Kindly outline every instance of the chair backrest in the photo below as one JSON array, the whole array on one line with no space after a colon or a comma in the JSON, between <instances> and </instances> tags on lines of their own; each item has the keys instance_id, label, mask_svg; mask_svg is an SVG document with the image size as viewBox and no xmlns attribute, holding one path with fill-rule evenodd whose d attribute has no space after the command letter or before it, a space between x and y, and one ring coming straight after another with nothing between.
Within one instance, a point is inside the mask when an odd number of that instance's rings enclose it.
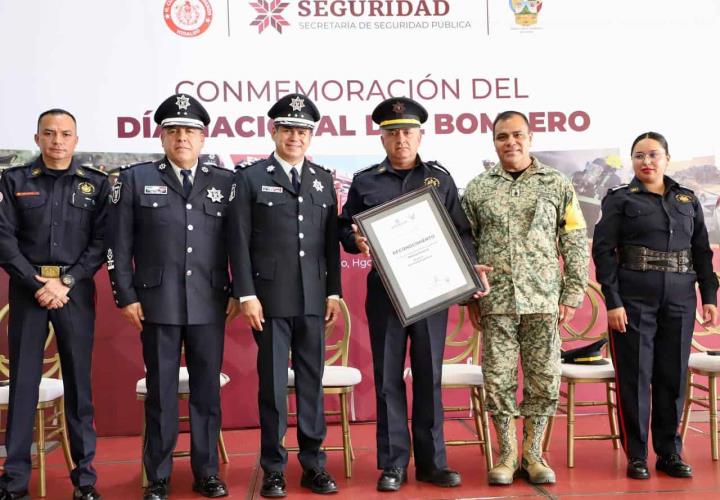
<instances>
[{"instance_id":1,"label":"chair backrest","mask_svg":"<svg viewBox=\"0 0 720 500\"><path fill-rule=\"evenodd\" d=\"M341 315L332 328L325 328L325 344L326 356L325 365L336 365L347 366L348 364L350 333L351 335L351 320L349 310L344 300L340 299L340 303Z\"/></svg>"},{"instance_id":2,"label":"chair backrest","mask_svg":"<svg viewBox=\"0 0 720 500\"><path fill-rule=\"evenodd\" d=\"M583 344L594 342L602 338L607 338L608 334L606 308L604 298L599 284L590 280L585 290L583 302L576 310L574 317L570 322L563 322L560 326L561 341L565 344L579 341ZM576 346L567 345L568 349ZM604 349L608 349L606 345Z\"/></svg>"},{"instance_id":3,"label":"chair backrest","mask_svg":"<svg viewBox=\"0 0 720 500\"><path fill-rule=\"evenodd\" d=\"M468 363L479 364L480 340L480 332L471 326L470 321L466 321L466 308L463 306L452 306L449 312L449 318L457 307L457 320L451 330L446 334L445 347L445 357L442 364L447 364Z\"/></svg>"},{"instance_id":4,"label":"chair backrest","mask_svg":"<svg viewBox=\"0 0 720 500\"><path fill-rule=\"evenodd\" d=\"M48 334L46 339L44 348L46 354L43 360L43 378L62 378L60 359L59 353L54 352L50 349L53 345L54 329L51 323L48 323ZM9 378L10 369L9 368L10 360L8 355L0 352L0 373L4 378ZM8 330L9 308L9 304L7 304L0 309L0 324L6 334Z\"/></svg>"},{"instance_id":5,"label":"chair backrest","mask_svg":"<svg viewBox=\"0 0 720 500\"><path fill-rule=\"evenodd\" d=\"M692 347L698 351L703 352L710 350L716 350L720 349L720 334L720 326L703 326L702 309L702 303L698 300L698 306L696 309L696 326L693 333ZM720 273L715 274L720 278Z\"/></svg>"}]
</instances>

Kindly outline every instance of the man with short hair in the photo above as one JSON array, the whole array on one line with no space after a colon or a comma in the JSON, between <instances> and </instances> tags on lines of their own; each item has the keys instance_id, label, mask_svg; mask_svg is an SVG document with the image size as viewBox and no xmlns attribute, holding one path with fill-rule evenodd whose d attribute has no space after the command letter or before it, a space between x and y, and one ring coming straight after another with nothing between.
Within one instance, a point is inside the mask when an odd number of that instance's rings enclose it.
<instances>
[{"instance_id":1,"label":"man with short hair","mask_svg":"<svg viewBox=\"0 0 720 500\"><path fill-rule=\"evenodd\" d=\"M286 495L284 471L287 463L287 453L281 442L287 428L287 373L289 350L292 354L297 404L299 459L303 469L301 486L319 494L336 493L337 485L325 468L326 458L321 446L326 434L322 382L325 354L324 331L334 323L340 311L339 302L341 291L339 249L337 238L337 203L332 174L329 170L310 161L305 157L319 113L314 103L304 94L290 94L277 101L267 113L273 119L272 132L275 150L267 159L248 165L240 165L236 175L237 192L232 207L233 234L230 248L232 259L234 294L240 299L242 315L251 327L258 347L259 405L261 429L261 466L265 474L260 494L265 497L282 497Z\"/></svg>"},{"instance_id":2,"label":"man with short hair","mask_svg":"<svg viewBox=\"0 0 720 500\"><path fill-rule=\"evenodd\" d=\"M165 100L157 109L153 119L161 128L160 139L166 156L160 160L133 165L123 170L112 190L108 238L107 261L115 302L126 319L141 332L147 384L145 407L145 438L143 461L150 483L144 493L144 500L166 499L168 495L173 453L178 433L178 386L181 351L184 346L190 389L191 464L194 477L193 490L207 497L228 496L228 489L219 476L217 443L221 427L220 374L223 354L225 322L233 319L238 311L236 300L231 299L226 235L227 229L227 208L234 192L233 173L210 162L199 164L199 156L205 140L204 128L211 122L207 111L194 97L178 93Z\"/></svg>"},{"instance_id":3,"label":"man with short hair","mask_svg":"<svg viewBox=\"0 0 720 500\"><path fill-rule=\"evenodd\" d=\"M482 298L470 308L472 321L483 333L483 367L488 408L492 413L500 450L499 460L488 476L489 484L510 484L518 467L517 440L514 419L520 415L525 417L523 436L522 465L532 483L555 483L555 474L542 456L541 442L549 417L556 412L560 379L560 348L559 323L571 320L577 307L582 303L588 274L588 247L584 220L571 181L556 170L541 163L529 153L532 137L527 118L519 112L509 111L498 115L493 126L494 144L500 161L497 166L473 179L467 187L461 203L471 223L478 259L489 264L495 270L489 275L493 293L491 298ZM518 354L521 360L524 377L524 398L519 410L516 401Z\"/></svg>"},{"instance_id":4,"label":"man with short hair","mask_svg":"<svg viewBox=\"0 0 720 500\"><path fill-rule=\"evenodd\" d=\"M382 471L377 483L378 491L398 491L407 480L407 469L410 457L410 435L407 424L407 406L404 375L405 358L409 339L413 386L412 439L417 480L445 487L452 487L461 485L461 474L448 468L444 442L441 379L448 313L445 309L406 327L402 325L375 267L368 273L366 308L373 360L377 411L377 465ZM422 137L421 125L429 116L421 104L411 99L401 97L388 99L379 104L372 113L372 120L381 127L381 142L388 156L380 163L355 173L340 219L340 239L347 252L369 254L368 243L353 223L353 216L418 188L434 186L465 246L471 259L475 263L468 221L460 206L457 188L449 172L437 162L421 160L418 151ZM475 266L486 286L485 266Z\"/></svg>"},{"instance_id":5,"label":"man with short hair","mask_svg":"<svg viewBox=\"0 0 720 500\"><path fill-rule=\"evenodd\" d=\"M91 500L101 498L94 486L98 477L92 465L96 447L91 386L91 370L95 312L94 302L95 288L93 277L103 261L103 244L109 187L106 174L91 167L81 167L73 157L78 141L75 117L64 109L50 109L39 116L35 141L41 153L33 162L5 170L0 181L0 264L10 276L9 291L10 315L8 333L10 364L10 391L6 440L7 456L0 484L0 500L29 498L27 490L31 471L31 449L45 342L48 334L48 321L53 326L62 367L65 411L71 454L75 467L71 473L74 499Z\"/></svg>"}]
</instances>

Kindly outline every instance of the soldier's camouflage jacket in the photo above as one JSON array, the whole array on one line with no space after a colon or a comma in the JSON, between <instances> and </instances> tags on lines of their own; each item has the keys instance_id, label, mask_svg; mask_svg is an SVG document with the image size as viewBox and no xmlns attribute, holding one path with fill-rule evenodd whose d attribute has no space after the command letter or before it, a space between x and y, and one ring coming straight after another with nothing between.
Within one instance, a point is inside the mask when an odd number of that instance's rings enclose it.
<instances>
[{"instance_id":1,"label":"soldier's camouflage jacket","mask_svg":"<svg viewBox=\"0 0 720 500\"><path fill-rule=\"evenodd\" d=\"M587 281L589 254L585 223L571 181L555 169L541 163L533 156L531 165L516 181L499 164L490 171L475 178L467 186L462 203L471 225L478 261L494 268L488 275L492 293L480 300L481 314L528 314L557 312L559 303L575 307L581 305ZM565 265L561 268L560 256Z\"/></svg>"}]
</instances>

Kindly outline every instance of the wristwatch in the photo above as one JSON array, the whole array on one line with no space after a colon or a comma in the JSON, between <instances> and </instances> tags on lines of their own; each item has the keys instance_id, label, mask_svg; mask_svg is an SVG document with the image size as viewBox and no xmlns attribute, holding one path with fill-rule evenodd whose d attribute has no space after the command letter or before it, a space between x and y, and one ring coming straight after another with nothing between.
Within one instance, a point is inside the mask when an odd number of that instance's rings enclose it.
<instances>
[{"instance_id":1,"label":"wristwatch","mask_svg":"<svg viewBox=\"0 0 720 500\"><path fill-rule=\"evenodd\" d=\"M75 278L70 274L65 274L60 277L61 283L69 288L72 288L75 284Z\"/></svg>"}]
</instances>

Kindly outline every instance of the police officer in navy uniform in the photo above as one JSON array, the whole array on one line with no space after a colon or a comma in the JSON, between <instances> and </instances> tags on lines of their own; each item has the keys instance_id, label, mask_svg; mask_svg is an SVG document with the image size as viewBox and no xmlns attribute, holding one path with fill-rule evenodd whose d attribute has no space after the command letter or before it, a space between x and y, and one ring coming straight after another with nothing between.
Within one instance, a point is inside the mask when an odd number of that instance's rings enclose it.
<instances>
[{"instance_id":1,"label":"police officer in navy uniform","mask_svg":"<svg viewBox=\"0 0 720 500\"><path fill-rule=\"evenodd\" d=\"M410 339L410 355L413 378L412 436L417 480L445 487L460 486L461 474L448 468L444 443L441 374L448 313L444 310L403 328L377 272L374 268L368 273L366 307L373 359L377 410L377 467L383 470L376 486L379 491L397 491L407 479L407 468L410 456L410 436L407 425L407 407L403 372L408 340ZM381 127L381 140L387 155L384 161L355 173L340 219L340 238L345 250L351 253L368 253L367 240L358 233L353 221L353 216L423 186L435 186L450 215L470 258L475 259L469 223L459 203L457 188L449 172L437 162L424 162L417 153L422 137L420 126L427 120L427 111L416 101L406 98L391 98L380 103L372 113L372 120ZM476 267L484 282L485 290L489 290L484 273L487 267Z\"/></svg>"},{"instance_id":2,"label":"police officer in navy uniform","mask_svg":"<svg viewBox=\"0 0 720 500\"><path fill-rule=\"evenodd\" d=\"M595 229L592 252L608 311L611 350L618 382L618 412L622 442L628 458L627 476L636 479L648 479L647 455L648 423L651 419L653 448L657 456L656 469L674 477L691 477L692 469L680 456L682 444L678 429L683 407L687 370L696 312L696 282L699 286L705 325L716 324L718 280L712 269L712 254L700 202L692 191L664 175L669 161L668 143L663 136L654 131L639 136L632 145L632 160L635 176L629 184L610 189L602 203L602 216Z\"/></svg>"},{"instance_id":3,"label":"police officer in navy uniform","mask_svg":"<svg viewBox=\"0 0 720 500\"><path fill-rule=\"evenodd\" d=\"M31 450L35 412L39 394L44 346L48 332L48 321L53 325L63 373L65 413L74 468L71 474L75 499L96 499L101 497L94 487L97 477L92 464L96 447L91 390L91 368L95 313L94 304L95 288L93 277L103 261L104 236L109 188L106 174L89 167L81 167L72 156L78 141L75 118L67 110L51 109L40 114L35 141L42 153L31 164L6 169L0 181L0 265L10 274L9 293L10 315L9 321L10 391L6 440L7 456L0 484L0 499L29 498L27 492L31 469Z\"/></svg>"},{"instance_id":4,"label":"police officer in navy uniform","mask_svg":"<svg viewBox=\"0 0 720 500\"><path fill-rule=\"evenodd\" d=\"M145 401L146 438L143 459L150 485L145 490L145 499L167 499L172 463L172 454L178 434L178 374L183 344L190 381L191 464L194 477L193 490L207 497L227 496L229 490L218 475L217 442L221 426L221 408L219 377L223 354L225 321L233 318L238 309L235 301L231 299L226 236L228 205L233 195L233 173L207 162L199 164L198 160L204 141L204 129L211 119L204 107L193 96L178 94L167 98L157 109L154 118L161 128L161 140L166 156L159 161L137 164L123 170L112 190L108 232L107 261L115 302L132 325L142 332L143 355L147 373L147 397Z\"/></svg>"},{"instance_id":5,"label":"police officer in navy uniform","mask_svg":"<svg viewBox=\"0 0 720 500\"><path fill-rule=\"evenodd\" d=\"M272 136L276 149L268 158L247 166L241 165L236 174L237 191L230 216L234 226L231 250L235 296L240 297L242 314L251 327L258 347L259 405L261 428L261 464L264 474L261 496L281 497L286 495L284 472L287 461L287 453L281 442L287 428L286 394L288 357L291 349L297 398L299 458L303 471L301 485L317 493L335 493L338 485L325 469L326 454L320 449L326 434L326 428L323 410L324 330L337 319L341 289L337 218L338 209L332 174L326 169L304 158L316 123L321 118L318 109L306 95L291 94L282 98L271 107L267 115L273 119Z\"/></svg>"}]
</instances>

